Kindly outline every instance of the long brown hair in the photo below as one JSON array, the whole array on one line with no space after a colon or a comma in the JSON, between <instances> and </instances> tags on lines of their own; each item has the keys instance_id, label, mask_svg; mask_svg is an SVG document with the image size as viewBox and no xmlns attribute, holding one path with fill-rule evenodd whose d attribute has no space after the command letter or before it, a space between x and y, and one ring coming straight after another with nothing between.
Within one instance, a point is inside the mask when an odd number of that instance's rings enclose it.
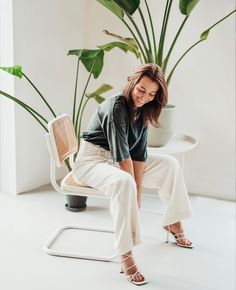
<instances>
[{"instance_id":1,"label":"long brown hair","mask_svg":"<svg viewBox=\"0 0 236 290\"><path fill-rule=\"evenodd\" d=\"M145 76L156 82L160 86L153 100L145 104L142 108L143 123L146 128L149 121L153 126L157 127L159 126L158 119L162 109L167 103L168 99L168 92L167 87L164 76L160 67L153 63L146 64L140 66L136 69L134 73L127 78L128 82L123 91L123 96L125 97L128 107L130 115L131 121L134 121L136 112L134 104L132 97L132 93L136 84L141 80L141 78Z\"/></svg>"}]
</instances>

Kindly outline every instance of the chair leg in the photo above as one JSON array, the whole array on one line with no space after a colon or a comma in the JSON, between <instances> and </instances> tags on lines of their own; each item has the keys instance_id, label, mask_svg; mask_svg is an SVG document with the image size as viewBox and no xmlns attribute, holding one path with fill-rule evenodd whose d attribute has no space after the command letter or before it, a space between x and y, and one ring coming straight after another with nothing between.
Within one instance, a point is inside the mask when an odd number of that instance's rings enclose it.
<instances>
[{"instance_id":1,"label":"chair leg","mask_svg":"<svg viewBox=\"0 0 236 290\"><path fill-rule=\"evenodd\" d=\"M48 254L56 256L83 259L91 260L104 261L108 261L108 262L113 260L116 258L116 254L114 253L110 256L94 256L83 253L74 253L59 251L54 250L50 248L52 245L58 238L63 231L69 229L75 229L82 230L99 232L110 233L114 234L114 230L106 228L98 227L83 226L71 225L67 225L57 229L55 232L49 239L44 246L44 249Z\"/></svg>"}]
</instances>

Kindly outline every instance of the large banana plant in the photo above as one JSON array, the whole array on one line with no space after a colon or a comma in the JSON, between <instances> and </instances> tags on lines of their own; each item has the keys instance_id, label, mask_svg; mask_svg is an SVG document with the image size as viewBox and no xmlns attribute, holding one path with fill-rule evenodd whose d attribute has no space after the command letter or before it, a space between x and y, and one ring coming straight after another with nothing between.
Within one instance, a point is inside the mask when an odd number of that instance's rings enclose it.
<instances>
[{"instance_id":1,"label":"large banana plant","mask_svg":"<svg viewBox=\"0 0 236 290\"><path fill-rule=\"evenodd\" d=\"M209 34L210 30L223 21L235 12L235 9L204 30L199 39L188 48L176 61L173 67L169 69L167 75L167 67L174 47L185 25L193 10L200 0L179 0L179 11L183 16L183 20L176 32L176 33L172 42L164 55L165 41L166 34L173 0L166 0L165 10L163 12L162 24L160 31L160 36L158 40L156 38L157 34L154 28L152 15L147 0L142 1L142 5L139 0L135 0L131 1L127 0L95 0L105 7L112 13L127 27L133 38L128 40L138 47L135 51L136 55L140 52L140 59L142 63L155 63L162 67L163 72L166 76L168 86L174 73L181 60L196 46L206 40ZM125 38L119 35L116 35L106 30L105 33L117 38L126 43ZM143 28L142 30L137 24L137 20L138 16L141 20ZM144 9L147 14L146 18L144 14Z\"/></svg>"},{"instance_id":2,"label":"large banana plant","mask_svg":"<svg viewBox=\"0 0 236 290\"><path fill-rule=\"evenodd\" d=\"M104 100L103 94L113 88L108 84L103 84L93 92L89 93L87 91L88 86L92 76L97 79L102 72L105 52L108 52L117 47L121 49L125 52L132 51L130 52L136 53L136 57L139 58L138 48L131 42L123 43L125 42L113 42L99 46L95 50L87 49L69 50L68 55L77 57L77 62L74 93L72 109L72 119L78 141L80 144L80 136L83 114L86 106L89 100L95 100L99 104L103 102ZM16 65L12 67L0 67L1 70L21 79L26 79L36 92L44 104L48 109L53 118L57 116L55 111L32 81L25 73L21 65ZM47 125L48 121L46 117L26 103L18 98L0 90L0 95L13 101L19 105L31 115L40 125L48 133ZM77 97L79 73L80 62L82 63L88 72L88 76L81 94L80 98ZM65 165L70 172L71 168L68 160L66 160Z\"/></svg>"}]
</instances>

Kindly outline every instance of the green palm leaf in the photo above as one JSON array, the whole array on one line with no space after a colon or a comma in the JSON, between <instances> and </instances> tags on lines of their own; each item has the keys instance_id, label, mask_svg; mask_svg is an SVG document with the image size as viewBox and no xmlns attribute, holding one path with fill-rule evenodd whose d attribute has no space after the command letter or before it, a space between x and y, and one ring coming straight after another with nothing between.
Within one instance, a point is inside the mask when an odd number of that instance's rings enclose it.
<instances>
[{"instance_id":1,"label":"green palm leaf","mask_svg":"<svg viewBox=\"0 0 236 290\"><path fill-rule=\"evenodd\" d=\"M133 1L127 0L113 0L113 2L114 2L120 7L127 13L130 15L132 15L138 8L140 4L140 0L131 0Z\"/></svg>"},{"instance_id":2,"label":"green palm leaf","mask_svg":"<svg viewBox=\"0 0 236 290\"><path fill-rule=\"evenodd\" d=\"M17 77L22 78L23 74L22 70L22 66L18 65L16 65L12 67L0 67L0 69L7 72L12 75Z\"/></svg>"},{"instance_id":3,"label":"green palm leaf","mask_svg":"<svg viewBox=\"0 0 236 290\"><path fill-rule=\"evenodd\" d=\"M95 95L94 98L97 103L100 104L105 100L105 98L99 95Z\"/></svg>"},{"instance_id":4,"label":"green palm leaf","mask_svg":"<svg viewBox=\"0 0 236 290\"><path fill-rule=\"evenodd\" d=\"M80 49L76 50L70 50L68 53L68 55L73 55L78 56L81 61L89 73L92 69L92 73L95 79L99 76L101 72L103 67L104 51L100 49L93 50L87 49ZM97 61L96 62L96 63L93 62Z\"/></svg>"},{"instance_id":5,"label":"green palm leaf","mask_svg":"<svg viewBox=\"0 0 236 290\"><path fill-rule=\"evenodd\" d=\"M198 3L200 1L198 0L180 0L179 3L179 8L181 13L187 16L189 16L192 11Z\"/></svg>"},{"instance_id":6,"label":"green palm leaf","mask_svg":"<svg viewBox=\"0 0 236 290\"><path fill-rule=\"evenodd\" d=\"M124 17L124 13L122 9L114 2L111 0L97 0L97 2L98 2L109 10L119 18L122 20Z\"/></svg>"},{"instance_id":7,"label":"green palm leaf","mask_svg":"<svg viewBox=\"0 0 236 290\"><path fill-rule=\"evenodd\" d=\"M89 94L86 94L86 97L89 99L94 98L94 100L99 104L101 103L106 99L100 95L112 89L114 88L108 84L102 84L100 87L93 92Z\"/></svg>"},{"instance_id":8,"label":"green palm leaf","mask_svg":"<svg viewBox=\"0 0 236 290\"><path fill-rule=\"evenodd\" d=\"M102 84L100 87L93 92L87 95L88 98L93 97L93 96L102 94L114 88L110 85L108 84Z\"/></svg>"},{"instance_id":9,"label":"green palm leaf","mask_svg":"<svg viewBox=\"0 0 236 290\"><path fill-rule=\"evenodd\" d=\"M114 48L118 48L122 50L127 53L129 51L135 54L138 59L140 56L140 52L139 54L138 48L136 48L133 44L131 45L126 43L120 42L110 42L112 43L103 44L105 45L97 46L97 47L105 51L109 51L113 49Z\"/></svg>"}]
</instances>

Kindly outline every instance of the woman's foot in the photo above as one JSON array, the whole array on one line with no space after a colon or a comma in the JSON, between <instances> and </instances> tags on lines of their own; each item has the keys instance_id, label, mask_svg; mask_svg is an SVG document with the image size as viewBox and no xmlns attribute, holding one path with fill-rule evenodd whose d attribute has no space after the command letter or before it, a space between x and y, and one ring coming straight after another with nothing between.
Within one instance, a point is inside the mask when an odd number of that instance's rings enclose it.
<instances>
[{"instance_id":1,"label":"woman's foot","mask_svg":"<svg viewBox=\"0 0 236 290\"><path fill-rule=\"evenodd\" d=\"M128 280L132 283L138 285L142 285L147 283L147 282L144 277L138 270L135 263L133 256L131 251L123 255L121 255L121 273L125 272L124 273L127 277Z\"/></svg>"},{"instance_id":2,"label":"woman's foot","mask_svg":"<svg viewBox=\"0 0 236 290\"><path fill-rule=\"evenodd\" d=\"M167 226L164 226L164 229L171 233L175 238L177 243L177 245L188 248L193 248L193 246L192 242L185 238L182 222L178 222ZM168 243L168 239L167 237L167 241Z\"/></svg>"}]
</instances>

